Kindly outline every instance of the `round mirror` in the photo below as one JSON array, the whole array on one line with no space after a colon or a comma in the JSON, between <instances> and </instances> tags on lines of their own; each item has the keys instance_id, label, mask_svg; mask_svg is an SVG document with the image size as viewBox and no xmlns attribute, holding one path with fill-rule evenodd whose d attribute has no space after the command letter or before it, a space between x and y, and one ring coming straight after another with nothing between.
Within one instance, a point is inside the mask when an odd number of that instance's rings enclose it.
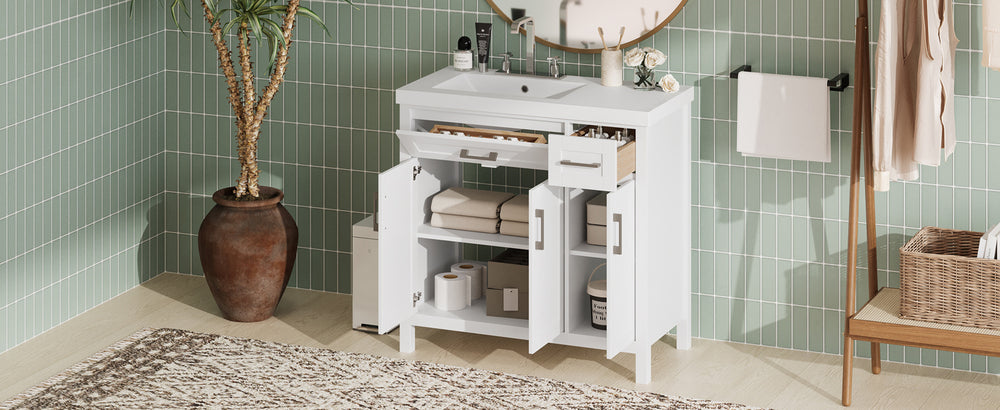
<instances>
[{"instance_id":1,"label":"round mirror","mask_svg":"<svg viewBox=\"0 0 1000 410\"><path fill-rule=\"evenodd\" d=\"M618 45L621 29L625 28L621 44L623 49L651 36L673 19L688 0L487 0L493 9L508 23L523 16L530 16L534 20L536 41L560 50L585 53L598 53L603 47L598 27L602 28L607 47L612 48Z\"/></svg>"}]
</instances>

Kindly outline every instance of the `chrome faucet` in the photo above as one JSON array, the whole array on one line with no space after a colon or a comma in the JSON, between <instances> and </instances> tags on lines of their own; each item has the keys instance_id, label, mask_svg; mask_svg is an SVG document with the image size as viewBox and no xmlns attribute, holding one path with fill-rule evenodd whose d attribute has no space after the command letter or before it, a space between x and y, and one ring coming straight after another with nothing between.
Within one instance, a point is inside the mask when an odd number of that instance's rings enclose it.
<instances>
[{"instance_id":1,"label":"chrome faucet","mask_svg":"<svg viewBox=\"0 0 1000 410\"><path fill-rule=\"evenodd\" d=\"M532 17L528 16L524 16L516 20L511 23L511 34L517 34L521 26L524 26L526 33L526 66L525 73L530 74L535 74L535 44L534 21Z\"/></svg>"}]
</instances>

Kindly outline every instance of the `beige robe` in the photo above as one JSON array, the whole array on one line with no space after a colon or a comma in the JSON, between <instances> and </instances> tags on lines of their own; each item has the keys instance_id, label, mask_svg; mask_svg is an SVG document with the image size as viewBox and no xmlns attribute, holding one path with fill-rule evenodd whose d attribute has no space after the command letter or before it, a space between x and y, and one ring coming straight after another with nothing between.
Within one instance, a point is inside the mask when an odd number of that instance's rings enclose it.
<instances>
[{"instance_id":1,"label":"beige robe","mask_svg":"<svg viewBox=\"0 0 1000 410\"><path fill-rule=\"evenodd\" d=\"M995 70L1000 70L1000 3L996 0L984 0L982 5L983 25L983 32L984 36L983 43L983 52L982 65Z\"/></svg>"},{"instance_id":2,"label":"beige robe","mask_svg":"<svg viewBox=\"0 0 1000 410\"><path fill-rule=\"evenodd\" d=\"M876 63L876 86L873 119L873 180L876 191L888 191L891 180L916 180L919 175L919 165L940 165L942 150L946 159L955 149L954 91L954 60L958 42L953 25L953 4L951 0L883 0Z\"/></svg>"}]
</instances>

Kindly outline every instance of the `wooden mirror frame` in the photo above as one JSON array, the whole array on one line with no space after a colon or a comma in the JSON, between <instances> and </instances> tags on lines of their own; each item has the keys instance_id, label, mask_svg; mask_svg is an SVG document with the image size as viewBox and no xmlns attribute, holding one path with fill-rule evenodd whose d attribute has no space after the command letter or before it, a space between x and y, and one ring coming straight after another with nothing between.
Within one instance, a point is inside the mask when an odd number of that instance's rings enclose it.
<instances>
[{"instance_id":1,"label":"wooden mirror frame","mask_svg":"<svg viewBox=\"0 0 1000 410\"><path fill-rule=\"evenodd\" d=\"M622 49L633 46L657 33L665 26L675 18L686 5L689 0L681 0L677 8L661 23L646 33L635 39L621 45ZM536 43L543 44L551 48L567 52L573 52L585 54L596 54L601 52L602 48L595 48L591 49L571 47L565 45L554 43L545 39L535 36ZM508 25L512 23L512 19L495 4L493 0L486 0L495 13L501 17ZM522 27L519 31L521 35L527 35Z\"/></svg>"}]
</instances>

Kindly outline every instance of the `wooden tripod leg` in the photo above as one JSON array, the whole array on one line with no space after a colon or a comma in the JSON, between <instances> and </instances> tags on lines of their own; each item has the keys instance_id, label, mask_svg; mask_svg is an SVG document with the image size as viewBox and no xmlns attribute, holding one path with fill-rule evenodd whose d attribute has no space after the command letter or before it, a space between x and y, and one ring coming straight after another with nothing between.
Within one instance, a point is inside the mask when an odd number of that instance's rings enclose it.
<instances>
[{"instance_id":1,"label":"wooden tripod leg","mask_svg":"<svg viewBox=\"0 0 1000 410\"><path fill-rule=\"evenodd\" d=\"M866 75L862 77L860 86L862 107L862 119L864 151L866 215L869 301L875 297L878 291L878 267L876 222L874 198L873 157L871 90L871 77ZM878 342L871 342L871 365L873 374L879 374L881 370L880 346ZM869 47L866 41L862 46L863 67L870 67ZM868 26L861 26L863 38L868 38Z\"/></svg>"},{"instance_id":2,"label":"wooden tripod leg","mask_svg":"<svg viewBox=\"0 0 1000 410\"><path fill-rule=\"evenodd\" d=\"M865 105L863 101L868 93L864 92L868 83L869 71L867 55L867 5L865 0L859 0L859 4L863 3L866 7L860 8L856 26L856 40L855 73L859 77L854 96L853 125L851 160L848 246L847 251L848 256L846 285L844 350L843 369L842 404L847 407L851 404L854 346L853 340L850 335L850 321L856 311L857 258L859 211L859 184L861 168L861 155L863 123Z\"/></svg>"}]
</instances>

